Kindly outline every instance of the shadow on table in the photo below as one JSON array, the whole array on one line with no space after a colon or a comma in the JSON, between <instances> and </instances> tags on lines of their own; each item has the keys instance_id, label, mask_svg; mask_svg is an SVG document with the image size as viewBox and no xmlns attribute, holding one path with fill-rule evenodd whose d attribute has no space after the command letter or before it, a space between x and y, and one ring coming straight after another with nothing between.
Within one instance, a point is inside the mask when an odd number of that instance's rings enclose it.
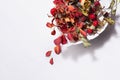
<instances>
[{"instance_id":1,"label":"shadow on table","mask_svg":"<svg viewBox=\"0 0 120 80\"><path fill-rule=\"evenodd\" d=\"M85 48L84 47L82 44L72 45L66 48L68 49L64 50L63 55L62 54L63 58L67 58L70 57L74 60L76 60L80 57L84 56L84 55L88 54L92 55L92 59L94 60L98 60L97 59L95 55L95 52L96 50L101 48L105 46L104 45L108 42L109 42L110 38L114 36L117 37L117 33L115 29L115 25L117 24L114 25L109 25L104 32L99 35L101 36L99 36L93 40L92 40L89 42L93 45L89 46L91 47ZM117 21L120 16L120 15L116 15L116 17L112 17ZM116 23L118 24L120 23Z\"/></svg>"}]
</instances>

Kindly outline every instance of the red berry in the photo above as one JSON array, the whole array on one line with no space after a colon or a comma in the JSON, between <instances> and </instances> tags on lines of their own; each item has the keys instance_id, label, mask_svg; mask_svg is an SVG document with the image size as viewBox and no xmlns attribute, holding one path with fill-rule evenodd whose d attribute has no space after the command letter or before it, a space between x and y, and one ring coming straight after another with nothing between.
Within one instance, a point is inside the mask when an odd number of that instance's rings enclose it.
<instances>
[{"instance_id":1,"label":"red berry","mask_svg":"<svg viewBox=\"0 0 120 80\"><path fill-rule=\"evenodd\" d=\"M52 51L47 51L46 53L46 57L49 57L50 56Z\"/></svg>"},{"instance_id":2,"label":"red berry","mask_svg":"<svg viewBox=\"0 0 120 80\"><path fill-rule=\"evenodd\" d=\"M54 63L53 58L51 58L49 62L52 66Z\"/></svg>"},{"instance_id":3,"label":"red berry","mask_svg":"<svg viewBox=\"0 0 120 80\"><path fill-rule=\"evenodd\" d=\"M89 17L91 20L96 19L96 15L92 13L88 15L90 16Z\"/></svg>"},{"instance_id":4,"label":"red berry","mask_svg":"<svg viewBox=\"0 0 120 80\"><path fill-rule=\"evenodd\" d=\"M95 27L98 26L98 21L96 19L94 22L93 20L93 24Z\"/></svg>"},{"instance_id":5,"label":"red berry","mask_svg":"<svg viewBox=\"0 0 120 80\"><path fill-rule=\"evenodd\" d=\"M93 32L93 30L91 29L87 29L87 33L89 34L92 34Z\"/></svg>"},{"instance_id":6,"label":"red berry","mask_svg":"<svg viewBox=\"0 0 120 80\"><path fill-rule=\"evenodd\" d=\"M50 11L50 12L54 17L56 15L57 9L56 8L52 8Z\"/></svg>"}]
</instances>

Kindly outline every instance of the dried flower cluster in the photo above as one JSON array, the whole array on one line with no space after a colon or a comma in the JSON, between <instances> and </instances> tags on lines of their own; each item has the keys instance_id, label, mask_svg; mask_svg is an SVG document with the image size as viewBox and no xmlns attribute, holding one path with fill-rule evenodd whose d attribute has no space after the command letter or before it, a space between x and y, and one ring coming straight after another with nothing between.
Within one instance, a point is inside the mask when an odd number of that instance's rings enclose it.
<instances>
[{"instance_id":1,"label":"dried flower cluster","mask_svg":"<svg viewBox=\"0 0 120 80\"><path fill-rule=\"evenodd\" d=\"M101 4L99 0L54 0L53 2L55 6L55 7L50 10L51 15L48 16L52 18L52 20L51 22L47 22L46 26L52 29L51 34L51 35L55 35L56 33L56 29L58 29L61 33L61 35L57 38L54 41L55 46L54 48L54 52L58 55L60 54L61 50L61 45L67 44L68 41L73 42L75 42L82 41L84 46L86 47L90 46L90 42L89 44L87 37L89 35L93 35L97 33L97 32L103 28L107 21L110 24L114 24L114 20L112 20L110 14L115 14L116 12L115 2L118 2L118 0L112 0L112 1L109 8L111 11L112 12L107 12ZM52 52L53 51L47 51L46 53L46 57L50 57ZM49 64L54 64L53 59L52 57L49 62L51 63ZM103 19L100 19L100 17L103 17Z\"/></svg>"}]
</instances>

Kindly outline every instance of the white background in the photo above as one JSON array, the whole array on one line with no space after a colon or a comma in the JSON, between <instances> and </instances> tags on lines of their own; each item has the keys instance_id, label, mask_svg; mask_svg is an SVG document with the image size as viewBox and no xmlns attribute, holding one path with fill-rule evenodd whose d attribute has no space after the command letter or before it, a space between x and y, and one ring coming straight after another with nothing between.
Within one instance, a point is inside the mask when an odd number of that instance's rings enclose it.
<instances>
[{"instance_id":1,"label":"white background","mask_svg":"<svg viewBox=\"0 0 120 80\"><path fill-rule=\"evenodd\" d=\"M51 9L53 5L52 2L54 0L0 0L0 80L120 80L120 47L120 16L119 11L120 13L120 9L119 8L117 12L116 23L114 26L108 26L108 27L99 37L94 40L91 41L92 45L92 46L88 48L84 48L81 44L70 46L63 46L63 50L61 54L58 56L54 54L52 55L54 58L55 63L52 67L49 63L49 58L45 58L45 52L48 50L52 49L54 46L53 42L52 42L54 38L50 34L50 29L46 28L46 22L50 20L49 19L46 14L49 14L50 7ZM108 4L108 0L104 0L103 2L106 6Z\"/></svg>"}]
</instances>

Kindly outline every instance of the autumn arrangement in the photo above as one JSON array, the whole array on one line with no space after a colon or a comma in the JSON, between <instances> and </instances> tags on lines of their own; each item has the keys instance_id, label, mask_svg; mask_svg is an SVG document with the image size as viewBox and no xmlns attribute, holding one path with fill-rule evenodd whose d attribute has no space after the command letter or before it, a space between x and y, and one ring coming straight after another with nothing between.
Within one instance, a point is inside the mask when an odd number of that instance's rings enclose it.
<instances>
[{"instance_id":1,"label":"autumn arrangement","mask_svg":"<svg viewBox=\"0 0 120 80\"><path fill-rule=\"evenodd\" d=\"M50 34L54 36L56 33L56 29L58 29L61 34L60 36L59 36L53 41L55 45L54 50L54 52L51 51L53 50L50 50L45 53L46 57L50 57L49 63L52 65L54 64L53 57L50 56L52 55L50 54L55 53L58 55L61 53L61 49L62 51L61 45L64 45L68 43L68 41L72 43L75 43L81 41L83 43L84 47L89 47L90 45L88 36L92 36L96 34L102 30L103 29L105 24L109 24L111 25L115 23L115 22L111 17L111 16L115 16L117 7L117 5L120 1L120 0L111 0L111 3L110 3L108 8L105 8L104 5L101 4L99 0L54 0L53 3L55 5L50 11L51 15L48 15L49 18L51 18L51 22L47 22L46 25L46 26L52 30Z\"/></svg>"}]
</instances>

